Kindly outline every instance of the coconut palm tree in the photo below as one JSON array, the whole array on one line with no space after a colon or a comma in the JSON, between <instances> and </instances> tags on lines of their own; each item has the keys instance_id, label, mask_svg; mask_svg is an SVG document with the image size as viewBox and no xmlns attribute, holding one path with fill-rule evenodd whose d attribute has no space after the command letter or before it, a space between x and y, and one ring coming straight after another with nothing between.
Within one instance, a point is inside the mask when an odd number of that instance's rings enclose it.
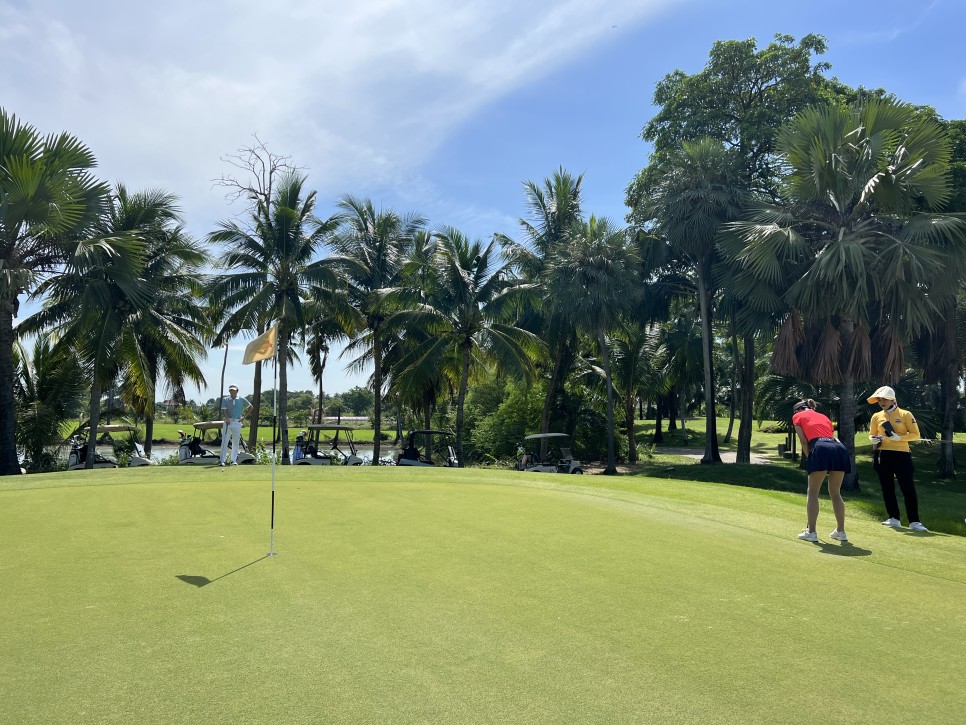
<instances>
[{"instance_id":1,"label":"coconut palm tree","mask_svg":"<svg viewBox=\"0 0 966 725\"><path fill-rule=\"evenodd\" d=\"M685 142L679 151L669 154L666 160L660 165L649 202L657 228L667 240L672 250L687 259L696 276L702 328L706 430L706 446L702 463L717 463L721 461L717 440L713 348L714 282L711 271L717 259L716 238L723 224L738 218L745 198L734 170L736 166L734 157L721 142L706 138L692 143Z\"/></svg>"},{"instance_id":2,"label":"coconut palm tree","mask_svg":"<svg viewBox=\"0 0 966 725\"><path fill-rule=\"evenodd\" d=\"M218 306L230 311L224 323L225 329L233 331L255 331L277 325L277 352L279 384L277 407L282 446L282 464L289 464L287 421L287 372L292 337L305 329L308 323L306 308L313 286L334 286L335 280L330 270L315 257L335 226L335 219L323 220L315 216L316 192L304 190L306 177L294 171L280 176L268 205L257 199L247 229L235 221L224 221L208 237L210 242L228 246L223 265L227 272L215 279L208 289L210 299Z\"/></svg>"},{"instance_id":3,"label":"coconut palm tree","mask_svg":"<svg viewBox=\"0 0 966 725\"><path fill-rule=\"evenodd\" d=\"M391 210L376 211L372 201L347 195L339 201L338 228L329 242L334 253L321 263L339 278L338 287L346 292L353 313L350 319L343 320L343 328L351 338L346 353L359 353L351 365L362 371L370 364L374 367L371 379L374 396L374 435L373 464L378 465L381 451L382 403L386 370L383 359L386 342L385 321L389 313L382 290L397 287L401 279L401 266L413 237L426 221L417 215L401 215Z\"/></svg>"},{"instance_id":4,"label":"coconut palm tree","mask_svg":"<svg viewBox=\"0 0 966 725\"><path fill-rule=\"evenodd\" d=\"M539 335L546 343L550 353L547 389L541 417L540 432L549 432L554 401L558 399L568 376L577 360L577 336L574 322L569 318L570 306L549 287L548 268L569 242L573 228L583 222L581 203L582 174L574 176L561 167L540 184L528 180L524 186L528 218L518 220L524 235L524 241L519 243L505 236L498 236L517 273L526 281L543 285L532 297L534 304L526 307L521 317L521 326ZM540 454L543 461L547 453L547 441L542 441Z\"/></svg>"},{"instance_id":5,"label":"coconut palm tree","mask_svg":"<svg viewBox=\"0 0 966 725\"><path fill-rule=\"evenodd\" d=\"M66 133L44 136L0 107L0 475L20 474L20 466L17 458L13 351L14 339L13 320L19 309L18 298L23 293L31 293L47 275L60 271L71 252L70 241L85 237L89 226L105 205L109 194L108 185L95 179L89 171L97 164L91 151L76 138Z\"/></svg>"},{"instance_id":6,"label":"coconut palm tree","mask_svg":"<svg viewBox=\"0 0 966 725\"><path fill-rule=\"evenodd\" d=\"M451 350L454 354L441 358L436 366L422 365L414 366L407 363L431 342L433 334L430 330L414 325L388 338L384 358L389 391L399 405L411 410L418 421L421 417L423 428L432 429L432 413L445 392L458 389L460 376L460 360L455 350ZM400 293L395 296L410 305L426 305L431 295L440 285L441 269L437 262L440 251L440 239L438 233L418 229L402 261Z\"/></svg>"},{"instance_id":7,"label":"coconut palm tree","mask_svg":"<svg viewBox=\"0 0 966 725\"><path fill-rule=\"evenodd\" d=\"M663 324L662 342L658 354L665 383L672 391L671 402L672 413L674 404L678 404L684 438L687 442L686 420L688 405L692 398L692 393L701 383L703 375L703 340L694 313L681 306L667 323Z\"/></svg>"},{"instance_id":8,"label":"coconut palm tree","mask_svg":"<svg viewBox=\"0 0 966 725\"><path fill-rule=\"evenodd\" d=\"M150 455L153 436L154 411L158 381L164 381L171 390L182 391L186 383L201 385L205 381L198 362L207 354L204 341L213 335L202 303L200 269L207 259L206 252L182 229L176 197L156 189L131 194L120 183L115 191L113 204L106 222L107 229L117 233L127 230L139 230L145 243L143 276L146 304L139 307L126 323L130 328L124 352L123 395L137 412L145 418L145 451Z\"/></svg>"},{"instance_id":9,"label":"coconut palm tree","mask_svg":"<svg viewBox=\"0 0 966 725\"><path fill-rule=\"evenodd\" d=\"M95 383L90 402L91 427L88 444L91 453L99 413L101 390L114 384L119 375L123 380L123 394L147 422L146 449L150 451L153 426L155 391L159 376L178 390L187 381L199 383L204 380L197 361L205 354L203 339L208 333L207 323L197 304L197 269L206 260L203 251L182 231L175 196L155 190L132 193L118 183L107 208L91 227L99 239L122 240L130 259L122 262L110 247L94 246L89 257L72 266L67 272L41 288L50 297L42 313L30 321L26 329L44 329L65 321L80 337L83 357L91 366ZM86 297L88 285L101 291L97 297ZM65 334L66 345L78 342Z\"/></svg>"},{"instance_id":10,"label":"coconut palm tree","mask_svg":"<svg viewBox=\"0 0 966 725\"><path fill-rule=\"evenodd\" d=\"M559 253L551 263L549 277L556 295L570 306L572 319L590 334L597 346L605 379L607 397L608 457L605 474L616 475L616 461L614 397L609 348L607 336L616 326L622 314L630 308L639 285L636 271L640 262L637 251L626 229L615 227L608 219L591 216L587 222L573 229L569 245Z\"/></svg>"},{"instance_id":11,"label":"coconut palm tree","mask_svg":"<svg viewBox=\"0 0 966 725\"><path fill-rule=\"evenodd\" d=\"M660 338L660 329L656 323L644 322L631 311L621 322L610 335L612 370L614 386L624 400L624 422L628 438L628 463L637 463L637 451L635 427L636 402L641 392L646 389L652 395L658 392L666 392L663 378L655 365Z\"/></svg>"},{"instance_id":12,"label":"coconut palm tree","mask_svg":"<svg viewBox=\"0 0 966 725\"><path fill-rule=\"evenodd\" d=\"M62 438L64 423L75 416L81 406L86 389L86 378L73 350L65 348L56 349L56 338L41 335L35 339L30 354L20 342L16 342L15 355L18 363L15 391L17 422L17 449L23 453L26 469L36 472L50 469L55 461L48 451L51 442Z\"/></svg>"},{"instance_id":13,"label":"coconut palm tree","mask_svg":"<svg viewBox=\"0 0 966 725\"><path fill-rule=\"evenodd\" d=\"M143 276L146 244L138 229L119 231L111 227L113 210L109 210L93 227L101 235L78 243L64 272L41 283L34 294L44 300L43 308L21 324L25 334L57 329L61 336L60 345L73 347L90 375L91 383L88 417L89 425L85 468L93 468L97 426L99 422L102 392L115 383L126 362L136 357L141 347L131 324L132 319L144 312L150 303L149 285Z\"/></svg>"},{"instance_id":14,"label":"coconut palm tree","mask_svg":"<svg viewBox=\"0 0 966 725\"><path fill-rule=\"evenodd\" d=\"M929 213L943 206L950 193L948 173L950 146L939 124L907 105L891 99L873 99L860 106L826 105L804 110L781 129L777 147L786 164L785 202L779 206L759 204L752 207L746 220L729 226L742 248L734 257L757 278L762 295L779 296L787 308L776 342L772 363L776 370L814 384L834 383L839 385L839 436L854 458L856 383L873 379L895 383L903 369L903 344L922 330L930 329L941 305L934 282L944 274L951 254L960 254L966 241L966 224L959 216ZM846 488L858 488L857 474L846 475Z\"/></svg>"},{"instance_id":15,"label":"coconut palm tree","mask_svg":"<svg viewBox=\"0 0 966 725\"><path fill-rule=\"evenodd\" d=\"M421 344L413 347L398 363L402 377L417 381L430 380L454 358L459 362L456 422L456 453L461 466L465 464L464 449L464 406L472 368L491 361L503 370L527 376L532 375L541 347L538 336L515 325L507 316L514 298L523 290L521 284L510 276L511 263L499 260L495 239L484 245L481 241L470 242L459 230L447 228L438 232L439 249L433 261L436 269L436 283L422 303L412 299L412 307L397 310L387 320L388 332L418 329L428 332ZM405 302L410 290L395 290L388 293L393 302Z\"/></svg>"},{"instance_id":16,"label":"coconut palm tree","mask_svg":"<svg viewBox=\"0 0 966 725\"><path fill-rule=\"evenodd\" d=\"M318 386L318 405L314 422L321 424L324 410L323 402L324 398L323 378L328 362L331 344L345 336L341 325L333 310L343 306L338 295L330 295L327 290L317 289L312 291L312 298L306 307L307 324L302 335L304 347L313 379Z\"/></svg>"}]
</instances>

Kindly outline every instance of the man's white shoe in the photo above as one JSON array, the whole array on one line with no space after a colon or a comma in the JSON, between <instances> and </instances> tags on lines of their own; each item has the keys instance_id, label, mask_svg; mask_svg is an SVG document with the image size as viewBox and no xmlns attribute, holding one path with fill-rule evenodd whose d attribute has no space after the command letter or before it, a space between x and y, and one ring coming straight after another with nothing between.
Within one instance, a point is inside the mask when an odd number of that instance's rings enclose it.
<instances>
[{"instance_id":1,"label":"man's white shoe","mask_svg":"<svg viewBox=\"0 0 966 725\"><path fill-rule=\"evenodd\" d=\"M817 532L809 532L807 529L797 535L798 539L810 542L818 542Z\"/></svg>"},{"instance_id":2,"label":"man's white shoe","mask_svg":"<svg viewBox=\"0 0 966 725\"><path fill-rule=\"evenodd\" d=\"M888 526L890 527L897 528L901 527L901 523L898 519L890 518L882 522L882 525Z\"/></svg>"},{"instance_id":3,"label":"man's white shoe","mask_svg":"<svg viewBox=\"0 0 966 725\"><path fill-rule=\"evenodd\" d=\"M924 532L928 532L928 529L920 522L916 521L909 524L909 529L915 531Z\"/></svg>"},{"instance_id":4,"label":"man's white shoe","mask_svg":"<svg viewBox=\"0 0 966 725\"><path fill-rule=\"evenodd\" d=\"M848 542L847 536L845 531L840 531L836 529L832 531L829 535L831 539L836 540L842 542Z\"/></svg>"}]
</instances>

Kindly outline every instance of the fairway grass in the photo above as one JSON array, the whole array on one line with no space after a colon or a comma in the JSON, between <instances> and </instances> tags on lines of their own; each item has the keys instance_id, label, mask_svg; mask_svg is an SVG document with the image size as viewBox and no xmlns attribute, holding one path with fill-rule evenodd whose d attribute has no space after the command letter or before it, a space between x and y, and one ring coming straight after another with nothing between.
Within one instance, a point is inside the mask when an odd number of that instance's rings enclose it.
<instances>
[{"instance_id":1,"label":"fairway grass","mask_svg":"<svg viewBox=\"0 0 966 725\"><path fill-rule=\"evenodd\" d=\"M270 468L206 469L165 467L0 478L0 602L5 620L0 636L0 723L310 723L355 722L509 723L960 722L966 707L966 538L888 530L861 508L849 506L849 545L827 540L834 523L824 499L817 546L794 539L804 520L804 497L794 493L640 477L566 476L475 470L297 467L278 469L275 557L265 558L269 545Z\"/></svg>"}]
</instances>

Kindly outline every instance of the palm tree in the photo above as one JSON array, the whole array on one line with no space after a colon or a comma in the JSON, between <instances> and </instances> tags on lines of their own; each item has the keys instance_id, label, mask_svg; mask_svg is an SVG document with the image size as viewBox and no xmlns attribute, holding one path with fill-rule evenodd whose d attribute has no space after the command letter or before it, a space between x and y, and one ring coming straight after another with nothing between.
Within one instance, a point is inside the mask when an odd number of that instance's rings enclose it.
<instances>
[{"instance_id":1,"label":"palm tree","mask_svg":"<svg viewBox=\"0 0 966 725\"><path fill-rule=\"evenodd\" d=\"M19 310L18 295L31 292L44 277L60 270L70 254L69 240L84 237L88 227L106 203L110 188L89 173L97 162L90 150L74 137L65 133L43 137L32 127L0 108L0 475L20 474L20 466L17 457L13 351L14 341L13 320Z\"/></svg>"},{"instance_id":2,"label":"palm tree","mask_svg":"<svg viewBox=\"0 0 966 725\"><path fill-rule=\"evenodd\" d=\"M688 404L692 397L692 391L701 383L703 372L703 341L693 313L688 310L679 309L672 319L663 326L662 342L658 354L666 384L672 391L670 404L672 411L675 401L679 406L679 410L685 441L687 441L686 419Z\"/></svg>"},{"instance_id":3,"label":"palm tree","mask_svg":"<svg viewBox=\"0 0 966 725\"><path fill-rule=\"evenodd\" d=\"M51 442L61 438L64 423L75 416L82 402L86 386L86 379L73 351L66 348L57 349L56 338L41 335L34 342L30 355L19 341L14 349L18 360L15 390L17 421L17 448L23 453L27 469L35 472L50 469L54 461L47 450Z\"/></svg>"},{"instance_id":4,"label":"palm tree","mask_svg":"<svg viewBox=\"0 0 966 725\"><path fill-rule=\"evenodd\" d=\"M127 230L138 230L146 244L143 275L146 304L139 306L127 323L130 329L126 337L123 392L132 406L145 420L145 451L151 453L157 383L163 379L172 390L183 392L184 385L205 383L198 361L206 355L204 340L211 337L211 328L200 302L201 284L199 270L207 258L205 252L182 229L175 196L158 190L151 190L131 194L119 183L106 224L108 230L117 233Z\"/></svg>"},{"instance_id":5,"label":"palm tree","mask_svg":"<svg viewBox=\"0 0 966 725\"><path fill-rule=\"evenodd\" d=\"M747 220L730 226L742 248L735 258L758 279L761 295L779 296L787 308L777 339L772 363L776 370L813 383L839 384L839 436L854 458L856 381L896 382L903 369L902 346L920 331L931 328L942 300L935 298L935 281L943 276L951 254L961 254L966 238L966 222L957 216L920 212L940 208L951 193L947 171L951 147L940 126L908 105L889 99L871 100L858 107L827 105L804 110L781 129L778 145L787 167L786 203L779 206L755 205ZM858 488L857 474L846 475L846 488Z\"/></svg>"},{"instance_id":6,"label":"palm tree","mask_svg":"<svg viewBox=\"0 0 966 725\"><path fill-rule=\"evenodd\" d=\"M715 391L713 360L713 328L714 289L711 269L717 258L716 238L723 223L738 219L744 198L733 170L735 165L734 158L721 142L707 138L691 143L685 142L679 152L670 154L658 170L654 189L649 200L657 226L675 251L686 258L696 273L702 329L706 431L706 445L702 463L721 463L717 440Z\"/></svg>"},{"instance_id":7,"label":"palm tree","mask_svg":"<svg viewBox=\"0 0 966 725\"><path fill-rule=\"evenodd\" d=\"M339 201L338 229L330 241L334 254L323 261L324 267L339 276L338 287L344 290L353 311L352 318L343 320L343 328L352 338L345 352L360 352L352 364L360 370L371 363L373 367L372 386L374 397L374 435L373 464L378 465L381 449L382 403L385 373L383 356L386 342L385 323L388 313L382 289L398 287L406 248L425 221L417 215L400 215L390 210L376 212L372 201L347 195Z\"/></svg>"},{"instance_id":8,"label":"palm tree","mask_svg":"<svg viewBox=\"0 0 966 725\"><path fill-rule=\"evenodd\" d=\"M313 298L306 307L307 324L303 334L303 340L311 374L318 387L318 406L314 423L322 423L324 394L323 385L323 376L327 366L331 343L345 336L336 316L329 311L339 305L337 295L328 295L326 290L316 289L313 293Z\"/></svg>"},{"instance_id":9,"label":"palm tree","mask_svg":"<svg viewBox=\"0 0 966 725\"><path fill-rule=\"evenodd\" d=\"M635 425L636 402L642 390L647 390L652 393L664 391L663 379L655 365L659 340L659 328L655 323L645 322L633 312L626 315L610 336L614 388L622 395L624 406L624 423L628 438L628 463L637 463L637 451Z\"/></svg>"},{"instance_id":10,"label":"palm tree","mask_svg":"<svg viewBox=\"0 0 966 725\"><path fill-rule=\"evenodd\" d=\"M439 360L436 366L421 365L413 366L407 363L430 343L434 333L417 325L388 337L384 358L389 391L399 406L410 409L418 421L421 415L423 427L432 429L432 412L445 391L459 388L460 362L456 350ZM440 287L441 268L436 262L440 257L440 234L421 229L415 233L401 264L400 286L402 293L395 296L406 299L409 305L424 305L429 302L431 293Z\"/></svg>"},{"instance_id":11,"label":"palm tree","mask_svg":"<svg viewBox=\"0 0 966 725\"><path fill-rule=\"evenodd\" d=\"M308 323L305 311L311 287L335 285L331 271L314 258L336 224L332 219L323 221L315 216L316 192L304 192L306 176L293 172L281 176L267 206L256 198L251 199L256 204L250 220L251 230L244 228L235 221L224 221L208 238L211 243L229 245L223 265L229 272L216 279L209 289L209 295L216 305L230 311L224 323L225 330L234 331L255 331L277 325L277 352L279 383L277 410L282 442L282 464L289 464L287 421L287 373L292 335L303 331Z\"/></svg>"},{"instance_id":12,"label":"palm tree","mask_svg":"<svg viewBox=\"0 0 966 725\"><path fill-rule=\"evenodd\" d=\"M430 379L455 355L459 363L456 426L456 453L461 466L465 464L464 449L464 406L472 367L484 359L493 361L503 370L530 375L540 350L539 337L509 322L505 314L514 297L521 289L520 284L510 278L510 262L499 263L495 239L484 246L480 241L470 242L459 230L448 228L439 232L440 247L434 262L438 277L425 302L414 302L412 308L397 311L387 319L387 331L420 329L428 333L422 344L415 347L398 363L404 377L419 381ZM406 291L399 290L399 295L405 300Z\"/></svg>"},{"instance_id":13,"label":"palm tree","mask_svg":"<svg viewBox=\"0 0 966 725\"><path fill-rule=\"evenodd\" d=\"M111 226L113 210L109 210L93 227L101 235L78 243L65 272L40 284L34 295L44 299L43 308L20 325L26 333L55 329L60 330L62 346L74 346L91 379L86 468L93 468L97 426L99 422L102 392L115 382L126 361L138 355L139 345L130 321L145 310L150 303L149 285L143 276L146 244L138 229L118 231Z\"/></svg>"},{"instance_id":14,"label":"palm tree","mask_svg":"<svg viewBox=\"0 0 966 725\"><path fill-rule=\"evenodd\" d=\"M572 318L593 337L598 349L604 374L607 395L608 459L604 474L616 475L616 458L613 384L607 335L617 324L622 314L630 307L639 284L635 271L639 263L637 252L625 229L617 229L607 219L591 216L587 222L573 230L570 244L552 261L549 277L556 295L570 306Z\"/></svg>"},{"instance_id":15,"label":"palm tree","mask_svg":"<svg viewBox=\"0 0 966 725\"><path fill-rule=\"evenodd\" d=\"M583 175L574 176L561 167L551 177L545 178L542 185L529 180L523 185L529 219L519 219L526 243L518 243L504 236L498 237L505 246L507 254L518 273L524 280L545 286L533 296L539 302L526 311L521 320L521 326L539 335L546 343L550 351L550 365L547 389L542 412L540 432L549 432L553 404L563 390L564 383L576 361L577 340L575 326L569 315L569 305L548 286L547 271L556 256L566 248L574 227L582 223L581 194ZM547 451L547 441L541 443L541 459L545 458Z\"/></svg>"}]
</instances>

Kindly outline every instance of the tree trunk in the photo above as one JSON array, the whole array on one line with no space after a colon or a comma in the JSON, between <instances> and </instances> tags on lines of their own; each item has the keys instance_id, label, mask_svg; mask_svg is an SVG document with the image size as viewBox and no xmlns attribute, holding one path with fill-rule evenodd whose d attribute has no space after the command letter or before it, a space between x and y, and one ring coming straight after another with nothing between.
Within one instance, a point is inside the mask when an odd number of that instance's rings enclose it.
<instances>
[{"instance_id":1,"label":"tree trunk","mask_svg":"<svg viewBox=\"0 0 966 725\"><path fill-rule=\"evenodd\" d=\"M633 391L628 391L625 400L625 423L628 441L628 464L636 464L638 460L636 442L635 419L635 396Z\"/></svg>"},{"instance_id":2,"label":"tree trunk","mask_svg":"<svg viewBox=\"0 0 966 725\"><path fill-rule=\"evenodd\" d=\"M470 347L468 343L461 346L461 375L457 403L456 434L456 451L459 467L465 467L465 461L463 447L464 405L467 392L470 363Z\"/></svg>"},{"instance_id":3,"label":"tree trunk","mask_svg":"<svg viewBox=\"0 0 966 725\"><path fill-rule=\"evenodd\" d=\"M556 396L558 383L563 356L563 341L559 341L555 350L554 359L552 365L550 378L548 382L541 419L540 433L549 433L550 417L552 403ZM543 461L547 460L547 456L549 443L547 439L541 439L540 444L539 460Z\"/></svg>"},{"instance_id":4,"label":"tree trunk","mask_svg":"<svg viewBox=\"0 0 966 725\"><path fill-rule=\"evenodd\" d=\"M725 444L730 443L735 420L738 395L740 368L739 358L740 358L737 338L737 334L732 332L731 340L732 344L733 363L732 368L732 381L729 411L729 419L728 428L723 440Z\"/></svg>"},{"instance_id":5,"label":"tree trunk","mask_svg":"<svg viewBox=\"0 0 966 725\"><path fill-rule=\"evenodd\" d=\"M150 458L152 449L152 442L154 431L154 415L145 415L145 439L143 445L146 457Z\"/></svg>"},{"instance_id":6,"label":"tree trunk","mask_svg":"<svg viewBox=\"0 0 966 725\"><path fill-rule=\"evenodd\" d=\"M855 385L854 374L852 370L843 367L843 377L839 389L839 438L848 451L851 463L852 472L845 475L841 490L857 492L860 490L855 455L855 416L856 410L854 389ZM844 317L840 323L840 338L842 350L848 350L855 323Z\"/></svg>"},{"instance_id":7,"label":"tree trunk","mask_svg":"<svg viewBox=\"0 0 966 725\"><path fill-rule=\"evenodd\" d=\"M678 390L677 386L671 388L666 397L666 409L668 413L668 432L677 430L677 412Z\"/></svg>"},{"instance_id":8,"label":"tree trunk","mask_svg":"<svg viewBox=\"0 0 966 725\"><path fill-rule=\"evenodd\" d=\"M248 446L250 451L254 452L257 446L260 414L262 383L262 362L260 361L255 363L255 367L253 379L253 391L252 400L253 410L249 420L251 420L248 438Z\"/></svg>"},{"instance_id":9,"label":"tree trunk","mask_svg":"<svg viewBox=\"0 0 966 725\"><path fill-rule=\"evenodd\" d=\"M658 394L655 406L655 431L652 440L653 444L663 443L663 414L664 410L663 399L664 396Z\"/></svg>"},{"instance_id":10,"label":"tree trunk","mask_svg":"<svg viewBox=\"0 0 966 725\"><path fill-rule=\"evenodd\" d=\"M753 426L753 414L755 371L755 342L753 334L746 334L743 338L744 355L743 356L739 391L740 397L740 418L736 454L736 463L751 463L751 445Z\"/></svg>"},{"instance_id":11,"label":"tree trunk","mask_svg":"<svg viewBox=\"0 0 966 725\"><path fill-rule=\"evenodd\" d=\"M718 444L716 426L716 407L712 350L713 346L710 291L708 289L708 281L709 271L705 268L707 263L703 260L698 264L700 312L702 319L702 336L704 379L704 397L706 413L706 429L705 452L701 460L703 464L721 463L721 459Z\"/></svg>"},{"instance_id":12,"label":"tree trunk","mask_svg":"<svg viewBox=\"0 0 966 725\"><path fill-rule=\"evenodd\" d=\"M99 423L100 409L100 400L102 392L102 386L98 380L99 376L97 368L95 367L93 377L90 401L89 402L89 426L87 446L87 451L84 469L89 470L93 469L96 456L96 450L97 428Z\"/></svg>"},{"instance_id":13,"label":"tree trunk","mask_svg":"<svg viewBox=\"0 0 966 725\"><path fill-rule=\"evenodd\" d=\"M324 396L323 383L323 376L324 370L327 364L327 359L328 353L327 350L320 354L318 360L319 364L318 366L320 371L318 383L319 384L318 403L317 413L315 422L318 424L322 424L323 410L323 400Z\"/></svg>"},{"instance_id":14,"label":"tree trunk","mask_svg":"<svg viewBox=\"0 0 966 725\"><path fill-rule=\"evenodd\" d=\"M373 336L373 358L374 368L373 381L374 403L374 434L372 460L372 465L379 465L381 445L381 426L382 392L383 373L382 368L382 346L379 338L381 331L378 326L372 328Z\"/></svg>"},{"instance_id":15,"label":"tree trunk","mask_svg":"<svg viewBox=\"0 0 966 725\"><path fill-rule=\"evenodd\" d=\"M604 370L607 393L607 464L603 475L617 475L616 462L614 396L609 358L609 352L603 328L599 328L597 336L601 359Z\"/></svg>"},{"instance_id":16,"label":"tree trunk","mask_svg":"<svg viewBox=\"0 0 966 725\"><path fill-rule=\"evenodd\" d=\"M13 328L13 303L7 299L0 299L0 475L12 475L21 473L16 444L16 415L14 399L14 386L15 374L13 360L14 333Z\"/></svg>"},{"instance_id":17,"label":"tree trunk","mask_svg":"<svg viewBox=\"0 0 966 725\"><path fill-rule=\"evenodd\" d=\"M687 411L687 398L686 389L680 389L679 393L680 415L681 429L683 436L684 444L687 445L688 441L688 432L686 427Z\"/></svg>"},{"instance_id":18,"label":"tree trunk","mask_svg":"<svg viewBox=\"0 0 966 725\"><path fill-rule=\"evenodd\" d=\"M944 313L944 330L942 374L941 386L943 409L943 416L941 437L940 454L937 463L939 478L955 478L955 459L953 447L953 437L955 426L955 416L959 400L959 371L956 332L956 302L953 298L946 306Z\"/></svg>"},{"instance_id":19,"label":"tree trunk","mask_svg":"<svg viewBox=\"0 0 966 725\"><path fill-rule=\"evenodd\" d=\"M280 323L278 333L279 341L276 362L278 366L279 388L276 393L278 397L277 402L279 429L281 436L282 454L281 465L290 465L288 441L287 410L287 355L289 343L287 326Z\"/></svg>"}]
</instances>

